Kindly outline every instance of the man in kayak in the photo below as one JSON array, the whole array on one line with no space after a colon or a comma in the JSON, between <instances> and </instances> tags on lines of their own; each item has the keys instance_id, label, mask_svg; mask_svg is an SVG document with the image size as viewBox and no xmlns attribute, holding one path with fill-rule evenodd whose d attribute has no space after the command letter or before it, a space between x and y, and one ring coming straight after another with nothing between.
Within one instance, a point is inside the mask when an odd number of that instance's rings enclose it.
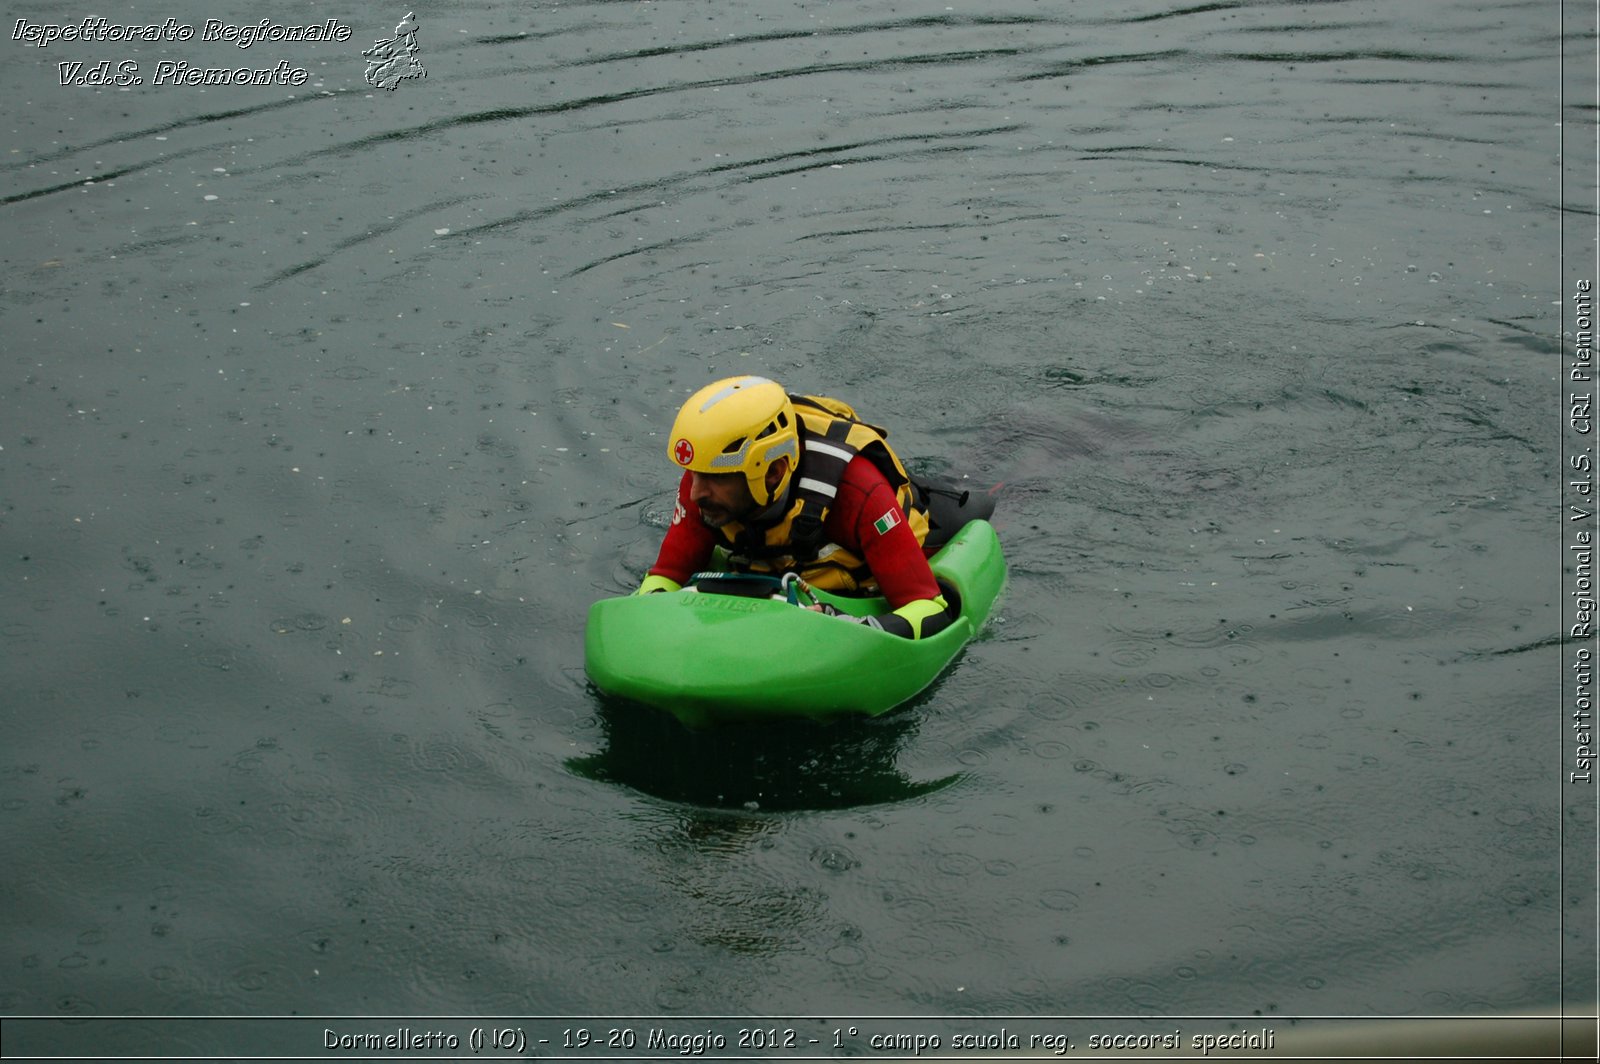
<instances>
[{"instance_id":1,"label":"man in kayak","mask_svg":"<svg viewBox=\"0 0 1600 1064\"><path fill-rule=\"evenodd\" d=\"M668 439L668 455L683 471L673 518L658 555L637 593L679 590L694 572L707 568L715 548L723 547L734 570L767 573L797 572L812 586L833 592L882 594L894 612L873 618L840 617L913 639L935 634L954 620L923 552L930 521L903 466L884 440L885 432L860 421L847 403L815 396L789 396L778 383L753 375L718 380L694 393L680 410Z\"/></svg>"}]
</instances>

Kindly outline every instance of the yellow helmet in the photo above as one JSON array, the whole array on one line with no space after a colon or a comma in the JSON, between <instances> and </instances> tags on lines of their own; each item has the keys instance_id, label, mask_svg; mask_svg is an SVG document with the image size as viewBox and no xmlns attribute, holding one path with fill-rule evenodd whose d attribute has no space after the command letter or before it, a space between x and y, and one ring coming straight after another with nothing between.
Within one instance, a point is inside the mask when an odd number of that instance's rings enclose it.
<instances>
[{"instance_id":1,"label":"yellow helmet","mask_svg":"<svg viewBox=\"0 0 1600 1064\"><path fill-rule=\"evenodd\" d=\"M770 379L743 375L713 382L692 395L677 414L669 439L668 456L682 468L706 474L743 473L755 502L764 508L782 495L799 461L798 427L795 412L783 387ZM766 470L782 456L790 460L782 479L770 493L766 487Z\"/></svg>"}]
</instances>

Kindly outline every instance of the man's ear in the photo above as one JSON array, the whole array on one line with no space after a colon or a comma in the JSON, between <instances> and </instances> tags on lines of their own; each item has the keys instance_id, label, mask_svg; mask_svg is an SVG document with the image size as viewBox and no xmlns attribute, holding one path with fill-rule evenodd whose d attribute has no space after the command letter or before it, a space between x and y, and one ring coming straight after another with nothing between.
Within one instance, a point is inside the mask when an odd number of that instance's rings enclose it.
<instances>
[{"instance_id":1,"label":"man's ear","mask_svg":"<svg viewBox=\"0 0 1600 1064\"><path fill-rule=\"evenodd\" d=\"M788 472L790 459L786 454L769 465L765 475L765 482L769 496L774 492Z\"/></svg>"}]
</instances>

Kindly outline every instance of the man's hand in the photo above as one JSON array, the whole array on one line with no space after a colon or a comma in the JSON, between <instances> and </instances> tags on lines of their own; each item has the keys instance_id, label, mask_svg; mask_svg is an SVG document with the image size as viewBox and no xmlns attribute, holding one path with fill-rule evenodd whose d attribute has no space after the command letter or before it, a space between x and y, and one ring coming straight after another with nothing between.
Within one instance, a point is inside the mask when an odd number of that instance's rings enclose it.
<instances>
[{"instance_id":1,"label":"man's hand","mask_svg":"<svg viewBox=\"0 0 1600 1064\"><path fill-rule=\"evenodd\" d=\"M856 616L841 611L829 604L821 603L806 607L811 610L890 633L905 638L915 639L930 636L948 626L953 619L948 612L948 605L942 596L934 599L915 600L888 614L880 616Z\"/></svg>"}]
</instances>

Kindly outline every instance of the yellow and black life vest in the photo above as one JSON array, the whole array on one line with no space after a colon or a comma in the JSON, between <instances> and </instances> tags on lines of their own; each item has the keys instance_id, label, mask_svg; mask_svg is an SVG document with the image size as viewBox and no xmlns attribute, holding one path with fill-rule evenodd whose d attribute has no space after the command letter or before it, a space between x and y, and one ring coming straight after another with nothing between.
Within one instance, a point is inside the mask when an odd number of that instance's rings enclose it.
<instances>
[{"instance_id":1,"label":"yellow and black life vest","mask_svg":"<svg viewBox=\"0 0 1600 1064\"><path fill-rule=\"evenodd\" d=\"M822 396L789 396L800 424L801 457L791 480L790 505L781 518L771 525L747 526L733 521L721 529L733 569L757 572L798 572L810 585L836 592L876 589L862 558L824 539L823 526L847 466L858 453L868 458L884 474L919 544L925 541L929 527L927 513L918 503L908 472L885 441L886 431L860 421L851 405Z\"/></svg>"}]
</instances>

